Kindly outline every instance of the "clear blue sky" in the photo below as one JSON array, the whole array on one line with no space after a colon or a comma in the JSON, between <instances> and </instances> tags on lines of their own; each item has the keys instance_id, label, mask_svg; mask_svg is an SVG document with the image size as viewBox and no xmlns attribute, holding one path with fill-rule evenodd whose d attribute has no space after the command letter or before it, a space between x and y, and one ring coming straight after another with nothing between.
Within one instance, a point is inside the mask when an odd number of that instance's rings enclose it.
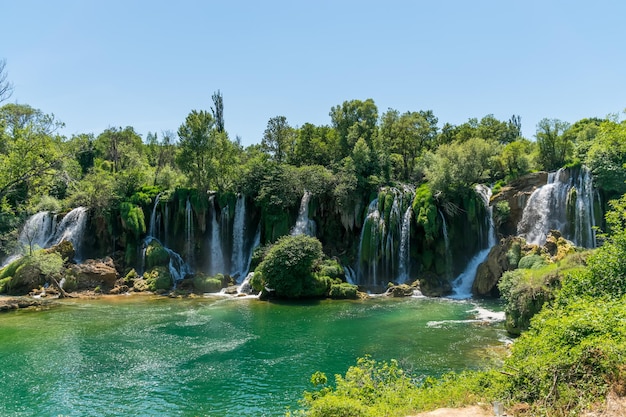
<instances>
[{"instance_id":1,"label":"clear blue sky","mask_svg":"<svg viewBox=\"0 0 626 417\"><path fill-rule=\"evenodd\" d=\"M145 138L147 132L176 131L191 109L210 110L212 93L220 89L224 98L225 126L231 137L241 136L243 145L259 143L269 118L283 114L291 125L330 124L329 108L346 100L374 98L381 114L390 107L402 111L433 110L440 123L460 124L472 117L480 118L489 114L506 121L513 113L521 116L524 136L532 139L537 122L544 117L573 122L585 117L602 117L626 109L626 1L610 1L464 1L270 1L64 1L0 0L0 57L7 60L6 70L16 89L10 101L29 105L55 115L67 125L64 134L99 133L111 126L132 126Z\"/></svg>"}]
</instances>

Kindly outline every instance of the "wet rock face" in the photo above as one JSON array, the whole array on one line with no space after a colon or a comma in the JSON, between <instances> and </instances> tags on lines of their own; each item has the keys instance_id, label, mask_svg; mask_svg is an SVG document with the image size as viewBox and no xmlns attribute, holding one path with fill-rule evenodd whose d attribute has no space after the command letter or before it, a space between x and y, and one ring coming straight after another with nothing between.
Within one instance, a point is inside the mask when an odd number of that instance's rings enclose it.
<instances>
[{"instance_id":1,"label":"wet rock face","mask_svg":"<svg viewBox=\"0 0 626 417\"><path fill-rule=\"evenodd\" d=\"M96 260L90 259L81 264L71 266L73 274L77 277L79 289L92 289L98 286L114 287L116 281L119 277L112 259L109 256L101 260Z\"/></svg>"},{"instance_id":2,"label":"wet rock face","mask_svg":"<svg viewBox=\"0 0 626 417\"><path fill-rule=\"evenodd\" d=\"M495 205L499 202L503 201L507 202L510 209L510 213L507 218L501 224L497 225L499 235L504 236L517 235L517 226L522 218L523 211L527 201L531 194L538 188L546 184L548 179L548 172L538 172L525 175L514 181L501 189L499 193L492 197L491 204Z\"/></svg>"},{"instance_id":3,"label":"wet rock face","mask_svg":"<svg viewBox=\"0 0 626 417\"><path fill-rule=\"evenodd\" d=\"M504 272L517 268L517 263L521 255L521 249L525 244L525 240L519 237L509 236L491 249L486 261L479 266L477 272L472 288L473 294L477 296L498 297L499 293L497 285Z\"/></svg>"},{"instance_id":4,"label":"wet rock face","mask_svg":"<svg viewBox=\"0 0 626 417\"><path fill-rule=\"evenodd\" d=\"M446 278L442 277L430 272L426 272L420 277L419 282L419 288L423 295L430 297L441 297L450 294L452 290L452 287L450 283Z\"/></svg>"}]
</instances>

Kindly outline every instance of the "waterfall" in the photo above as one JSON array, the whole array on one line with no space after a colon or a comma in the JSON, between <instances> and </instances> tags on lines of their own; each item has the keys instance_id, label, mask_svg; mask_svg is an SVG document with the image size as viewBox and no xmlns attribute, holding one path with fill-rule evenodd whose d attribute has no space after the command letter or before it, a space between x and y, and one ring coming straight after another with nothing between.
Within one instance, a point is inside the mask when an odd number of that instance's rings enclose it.
<instances>
[{"instance_id":1,"label":"waterfall","mask_svg":"<svg viewBox=\"0 0 626 417\"><path fill-rule=\"evenodd\" d=\"M305 234L309 236L315 236L316 232L316 226L314 221L309 218L309 203L312 197L312 193L305 191L301 200L298 217L294 226L291 231L292 236L298 235Z\"/></svg>"},{"instance_id":2,"label":"waterfall","mask_svg":"<svg viewBox=\"0 0 626 417\"><path fill-rule=\"evenodd\" d=\"M194 259L194 244L193 237L194 239L193 220L193 211L191 203L189 198L187 198L185 210L185 252L187 255L188 263L193 265ZM155 206L156 209L156 203Z\"/></svg>"},{"instance_id":3,"label":"waterfall","mask_svg":"<svg viewBox=\"0 0 626 417\"><path fill-rule=\"evenodd\" d=\"M214 203L214 195L209 198L210 207L212 211L211 234L209 261L210 259L209 274L214 275L224 272L224 259L221 244L221 235L220 224L217 219L217 210Z\"/></svg>"},{"instance_id":4,"label":"waterfall","mask_svg":"<svg viewBox=\"0 0 626 417\"><path fill-rule=\"evenodd\" d=\"M381 220L380 213L378 209L378 199L376 198L370 203L366 217L362 228L359 246L358 276L361 277L366 274L362 269L364 263L367 264L367 276L366 280L368 284L373 285L378 284L377 269L377 257L379 246L379 241L384 224Z\"/></svg>"},{"instance_id":5,"label":"waterfall","mask_svg":"<svg viewBox=\"0 0 626 417\"><path fill-rule=\"evenodd\" d=\"M48 247L48 242L52 240L53 236L55 235L57 223L56 224L57 215L48 211L43 211L35 214L28 218L23 227L19 237L19 241L22 246L29 246L41 248L45 248Z\"/></svg>"},{"instance_id":6,"label":"waterfall","mask_svg":"<svg viewBox=\"0 0 626 417\"><path fill-rule=\"evenodd\" d=\"M38 212L27 219L19 235L20 252L8 257L2 264L2 268L22 256L20 255L24 248L32 249L47 248L59 244L62 240L67 240L71 242L75 251L75 258L77 261L82 260L82 246L87 219L88 208L84 207L79 207L72 210L65 215L60 223L57 223L58 215L47 211Z\"/></svg>"},{"instance_id":7,"label":"waterfall","mask_svg":"<svg viewBox=\"0 0 626 417\"><path fill-rule=\"evenodd\" d=\"M543 245L550 230L559 230L565 238L573 241L576 245L586 247L595 247L596 243L594 227L595 223L594 209L593 205L595 193L590 172L585 166L579 170L561 169L548 175L548 183L534 191L529 198L525 207L517 230L518 234L524 237L529 244Z\"/></svg>"},{"instance_id":8,"label":"waterfall","mask_svg":"<svg viewBox=\"0 0 626 417\"><path fill-rule=\"evenodd\" d=\"M358 255L358 261L353 279L362 285L378 286L385 285L388 281L407 282L410 278L410 225L412 218L412 210L410 206L415 192L413 188L406 186L402 189L391 187L380 190L380 198L376 198L369 204L368 211L361 230Z\"/></svg>"},{"instance_id":9,"label":"waterfall","mask_svg":"<svg viewBox=\"0 0 626 417\"><path fill-rule=\"evenodd\" d=\"M247 254L247 261L245 269L245 272L249 272L251 263L254 249L260 246L261 234L261 228L260 224L257 228L254 239L252 245L250 245L249 250Z\"/></svg>"},{"instance_id":10,"label":"waterfall","mask_svg":"<svg viewBox=\"0 0 626 417\"><path fill-rule=\"evenodd\" d=\"M191 273L191 269L189 263L185 262L179 254L162 243L156 236L156 229L157 209L161 195L157 195L155 200L150 218L150 222L147 235L144 239L141 252L141 259L140 276L145 272L146 253L147 249L151 242L155 241L167 251L169 258L168 268L173 280L175 286L177 282L185 278L186 275ZM189 225L189 216L186 219L186 229ZM187 200L187 208L190 208L189 200ZM167 216L166 214L166 225L167 223Z\"/></svg>"},{"instance_id":11,"label":"waterfall","mask_svg":"<svg viewBox=\"0 0 626 417\"><path fill-rule=\"evenodd\" d=\"M399 256L399 271L397 281L401 283L405 283L409 280L410 276L410 230L412 215L412 208L409 206L404 213L401 230L401 238Z\"/></svg>"},{"instance_id":12,"label":"waterfall","mask_svg":"<svg viewBox=\"0 0 626 417\"><path fill-rule=\"evenodd\" d=\"M157 207L159 203L160 198L160 194L158 194L155 199L152 212L151 214L148 232L148 236L158 237L156 235L156 225Z\"/></svg>"},{"instance_id":13,"label":"waterfall","mask_svg":"<svg viewBox=\"0 0 626 417\"><path fill-rule=\"evenodd\" d=\"M450 249L450 245L447 224L446 218L441 210L438 211L442 220L442 231L444 240L445 260L445 277L450 280L453 269L452 260L452 255Z\"/></svg>"},{"instance_id":14,"label":"waterfall","mask_svg":"<svg viewBox=\"0 0 626 417\"><path fill-rule=\"evenodd\" d=\"M243 276L247 271L245 270L247 261L244 252L245 245L246 227L245 221L246 219L246 201L245 196L239 194L235 207L235 211L233 223L233 246L231 258L231 276Z\"/></svg>"},{"instance_id":15,"label":"waterfall","mask_svg":"<svg viewBox=\"0 0 626 417\"><path fill-rule=\"evenodd\" d=\"M472 294L472 286L477 272L478 266L486 260L491 249L496 243L496 238L495 227L493 221L493 208L490 204L490 200L492 193L490 188L480 184L475 187L476 193L482 198L486 211L486 224L489 229L487 247L478 252L470 261L463 272L453 281L453 292L450 298L455 299L464 299L471 298Z\"/></svg>"},{"instance_id":16,"label":"waterfall","mask_svg":"<svg viewBox=\"0 0 626 417\"><path fill-rule=\"evenodd\" d=\"M84 207L79 207L72 210L64 216L62 220L56 228L54 236L47 242L46 247L49 247L57 244L65 240L71 241L75 251L75 260L78 261L82 260L82 245L84 233L87 222L87 218L88 208Z\"/></svg>"}]
</instances>

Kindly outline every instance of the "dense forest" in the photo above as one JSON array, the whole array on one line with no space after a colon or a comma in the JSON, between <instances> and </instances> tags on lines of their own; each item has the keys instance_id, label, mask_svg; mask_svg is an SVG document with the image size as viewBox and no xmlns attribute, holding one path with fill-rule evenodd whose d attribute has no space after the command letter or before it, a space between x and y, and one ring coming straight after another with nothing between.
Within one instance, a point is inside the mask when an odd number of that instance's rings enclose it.
<instances>
[{"instance_id":1,"label":"dense forest","mask_svg":"<svg viewBox=\"0 0 626 417\"><path fill-rule=\"evenodd\" d=\"M52 114L25 104L5 103L0 110L0 260L20 253L28 256L0 270L0 292L11 292L18 268L35 264L38 277L56 276L68 257L39 251L24 225L34 213L67 213L80 206L89 213L85 247L68 249L78 259L110 257L118 276L130 281L143 273L149 289L166 289L185 276L173 277L159 267L178 256L168 248L175 248L192 268L182 272L194 277L195 289L210 291L223 287L225 274L240 282L245 271L256 268L256 287L271 287L289 297L357 294L354 287L344 285L350 274L361 274L358 284L380 288L399 277L408 283L418 279L424 294L435 295L449 294L451 282L477 251L487 246L484 219L492 216L501 242L488 255L499 265L494 285L483 294L502 296L506 305L508 331L513 334L522 334L502 369L413 382L394 362L381 364L364 357L332 386L321 372L311 380L322 389L305 395L303 414L315 416L346 415L384 415L430 407L503 399L509 404L525 405L517 411L531 415L564 415L581 410L612 389L624 394L624 316L625 272L626 123L617 115L582 119L572 124L556 119L542 119L532 140L521 136L521 116L499 121L492 114L457 125L441 122L431 110L387 110L381 113L372 99L346 101L330 108L328 125L291 126L284 115L270 118L260 143L246 147L228 134L222 95L218 90L205 110L191 110L176 132L148 133L144 139L130 125L64 137L60 132L64 125ZM543 250L516 237L520 215L503 195L530 178L547 182L547 173L565 168L572 179L588 172L597 196L596 230L589 247L602 246L592 251L579 250L556 233L548 235ZM303 236L288 236L304 208L315 223ZM247 243L252 264L246 265L233 237L235 228L248 229L241 241ZM0 103L8 101L12 89L4 77L0 77ZM485 202L477 184L488 184L496 196ZM284 266L297 265L292 273L310 278L295 285ZM403 212L411 227L403 247ZM247 217L236 227L239 209L248 206ZM221 253L218 269L216 246L228 247L229 254ZM567 188L567 200L582 189ZM158 283L159 274L168 275L164 284ZM402 265L399 256L410 260Z\"/></svg>"}]
</instances>

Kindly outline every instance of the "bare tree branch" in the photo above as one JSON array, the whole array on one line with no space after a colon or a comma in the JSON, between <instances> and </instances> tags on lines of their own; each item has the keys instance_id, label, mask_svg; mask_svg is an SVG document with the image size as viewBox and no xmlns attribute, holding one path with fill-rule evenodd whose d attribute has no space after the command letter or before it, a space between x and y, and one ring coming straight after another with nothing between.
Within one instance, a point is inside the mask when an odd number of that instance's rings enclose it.
<instances>
[{"instance_id":1,"label":"bare tree branch","mask_svg":"<svg viewBox=\"0 0 626 417\"><path fill-rule=\"evenodd\" d=\"M7 81L7 74L5 70L6 64L6 59L0 59L0 103L9 99L13 92L13 84Z\"/></svg>"}]
</instances>

